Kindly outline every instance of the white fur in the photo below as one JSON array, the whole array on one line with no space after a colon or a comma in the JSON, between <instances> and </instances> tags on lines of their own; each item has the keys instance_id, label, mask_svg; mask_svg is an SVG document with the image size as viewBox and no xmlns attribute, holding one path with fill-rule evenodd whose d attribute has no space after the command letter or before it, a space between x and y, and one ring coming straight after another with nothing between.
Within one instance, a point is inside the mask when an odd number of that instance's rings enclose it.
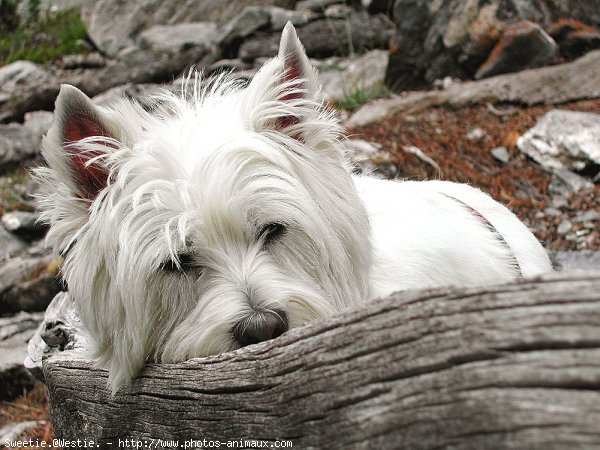
<instances>
[{"instance_id":1,"label":"white fur","mask_svg":"<svg viewBox=\"0 0 600 450\"><path fill-rule=\"evenodd\" d=\"M523 224L505 207L494 201L490 196L471 186L443 181L417 182L413 181L393 182L367 177L355 177L354 181L369 214L374 258L370 277L371 297L382 296L399 289L432 287L453 284L487 284L511 279L519 275L514 266L515 258L519 265L523 276L530 277L552 270L544 249ZM460 200L484 216L504 238L505 244L470 211L454 199Z\"/></svg>"},{"instance_id":2,"label":"white fur","mask_svg":"<svg viewBox=\"0 0 600 450\"><path fill-rule=\"evenodd\" d=\"M57 101L55 122L43 144L43 153L50 167L36 172L45 189L40 203L51 228L47 238L59 252L65 252L64 276L93 342L99 365L108 367L113 390L129 382L149 359L170 363L238 348L230 329L253 310L284 310L292 327L400 289L507 281L519 275L514 266L515 256L525 277L552 269L543 248L512 213L475 188L444 182L392 182L350 175L340 127L333 115L319 101L316 77L290 24L283 33L280 55L264 65L247 88L225 78L209 84L193 75L180 98L166 93L156 98L154 109L148 112L129 100L107 109L96 107L77 89L64 85ZM70 157L76 152L92 152L97 156L88 163L100 165L110 174L108 186L88 202L75 181ZM112 137L92 137L65 146L63 134L75 111L89 110ZM161 271L161 263L182 253L191 254L198 269L180 274ZM258 231L271 222L285 223L288 231L267 247ZM454 197L484 215L505 239L507 245ZM288 80L290 60L299 67L302 77ZM279 117L298 117L282 129Z\"/></svg>"}]
</instances>

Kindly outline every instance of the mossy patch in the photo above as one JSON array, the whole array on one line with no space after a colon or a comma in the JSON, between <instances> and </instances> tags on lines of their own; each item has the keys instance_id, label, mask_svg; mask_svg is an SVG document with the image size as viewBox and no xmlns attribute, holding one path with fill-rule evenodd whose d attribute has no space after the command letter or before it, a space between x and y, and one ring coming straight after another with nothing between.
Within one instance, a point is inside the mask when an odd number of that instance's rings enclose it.
<instances>
[{"instance_id":1,"label":"mossy patch","mask_svg":"<svg viewBox=\"0 0 600 450\"><path fill-rule=\"evenodd\" d=\"M16 168L13 171L0 175L0 216L7 212L15 210L23 209L25 198L26 187L29 182L31 177L28 171L22 168Z\"/></svg>"},{"instance_id":2,"label":"mossy patch","mask_svg":"<svg viewBox=\"0 0 600 450\"><path fill-rule=\"evenodd\" d=\"M380 83L369 88L359 88L349 92L345 93L344 97L333 102L334 107L340 110L352 110L372 100L390 96L392 91L382 83Z\"/></svg>"},{"instance_id":3,"label":"mossy patch","mask_svg":"<svg viewBox=\"0 0 600 450\"><path fill-rule=\"evenodd\" d=\"M3 30L0 34L0 66L19 60L29 60L37 63L41 63L59 58L64 55L87 52L87 48L83 43L87 36L85 27L80 18L78 9L71 9L62 11L44 13L33 16L27 22L9 30Z\"/></svg>"}]
</instances>

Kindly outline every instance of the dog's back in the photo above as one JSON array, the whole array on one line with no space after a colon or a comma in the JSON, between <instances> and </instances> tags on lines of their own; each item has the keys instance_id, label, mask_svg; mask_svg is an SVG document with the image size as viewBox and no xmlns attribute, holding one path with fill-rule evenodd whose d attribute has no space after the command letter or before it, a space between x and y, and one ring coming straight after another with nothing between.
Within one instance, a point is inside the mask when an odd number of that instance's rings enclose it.
<instances>
[{"instance_id":1,"label":"dog's back","mask_svg":"<svg viewBox=\"0 0 600 450\"><path fill-rule=\"evenodd\" d=\"M528 277L552 270L549 259L543 247L519 219L506 208L479 190L468 185L441 181L414 182L410 181L389 181L368 177L354 177L358 192L368 211L374 250L374 262L371 273L371 287L373 296L380 296L400 289L430 287L454 284L483 284L500 282L520 277Z\"/></svg>"}]
</instances>

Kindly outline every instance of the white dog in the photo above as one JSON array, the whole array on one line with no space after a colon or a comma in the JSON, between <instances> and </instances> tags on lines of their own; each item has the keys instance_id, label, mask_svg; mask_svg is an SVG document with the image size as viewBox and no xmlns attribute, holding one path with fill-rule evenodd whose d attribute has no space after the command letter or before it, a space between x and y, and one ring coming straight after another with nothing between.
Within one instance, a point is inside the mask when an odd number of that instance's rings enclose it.
<instances>
[{"instance_id":1,"label":"white dog","mask_svg":"<svg viewBox=\"0 0 600 450\"><path fill-rule=\"evenodd\" d=\"M41 205L51 227L48 238L65 257L64 275L90 337L100 365L109 369L109 381L114 390L130 381L148 360L171 362L232 350L252 343L274 338L288 329L400 289L500 282L552 270L544 248L511 212L474 187L446 182L395 182L351 175L343 144L343 131L332 113L319 100L318 80L290 23L283 31L279 55L265 64L247 87L225 76L210 84L193 78L182 98L166 93L157 98L151 112L128 100L107 108L96 107L80 90L64 85L57 100L54 124L43 142L43 153L50 167L37 170L44 187Z\"/></svg>"}]
</instances>

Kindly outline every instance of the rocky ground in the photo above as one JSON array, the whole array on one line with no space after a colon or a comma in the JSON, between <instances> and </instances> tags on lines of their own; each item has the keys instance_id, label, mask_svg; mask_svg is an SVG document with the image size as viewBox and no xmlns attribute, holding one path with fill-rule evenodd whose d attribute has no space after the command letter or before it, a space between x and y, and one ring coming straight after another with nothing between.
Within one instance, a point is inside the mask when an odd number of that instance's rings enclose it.
<instances>
[{"instance_id":1,"label":"rocky ground","mask_svg":"<svg viewBox=\"0 0 600 450\"><path fill-rule=\"evenodd\" d=\"M441 179L469 183L489 193L496 199L506 204L523 220L550 251L565 250L600 250L600 185L576 192L569 190L554 179L551 173L520 152L517 146L517 139L530 129L543 114L553 109L550 105L525 108L512 105L496 106L477 105L461 108L438 107L415 113L404 112L395 114L380 122L349 130L353 136L379 143L385 151L371 160L372 170L388 177L422 180L429 179ZM585 100L561 105L560 109L600 113L600 100ZM420 149L427 158L420 157L410 150L411 146Z\"/></svg>"},{"instance_id":2,"label":"rocky ground","mask_svg":"<svg viewBox=\"0 0 600 450\"><path fill-rule=\"evenodd\" d=\"M14 440L19 439L26 440L30 439L49 442L55 439L49 414L49 408L47 391L46 386L40 383L33 389L12 401L3 401L0 405L0 434L4 443L5 439Z\"/></svg>"},{"instance_id":3,"label":"rocky ground","mask_svg":"<svg viewBox=\"0 0 600 450\"><path fill-rule=\"evenodd\" d=\"M42 0L0 0L0 351L11 358L0 359L0 440L19 436L48 440L52 435L45 390L23 366L26 340L32 335L49 301L63 288L59 275L61 260L53 258L44 247L45 227L38 223L32 194L38 189L26 170L42 162L39 155L40 140L51 124L53 105L61 82L76 85L101 105L126 95L139 100L161 88L176 89L183 72L194 65L209 74L232 69L242 77L250 79L267 58L276 54L281 29L291 19L321 77L324 97L339 113L350 132L349 148L359 170L374 172L389 178L442 179L472 183L507 205L527 224L552 254L558 268L600 268L600 50L600 4L597 0L554 2L551 6L519 0L450 0L434 8L429 0L253 0L180 2L177 7L169 0ZM545 116L556 109L591 113L584 116L563 115ZM46 8L48 16L35 23L34 6ZM373 98L389 97L398 89L421 89L372 103ZM28 25L23 30L15 26L19 20Z\"/></svg>"}]
</instances>

